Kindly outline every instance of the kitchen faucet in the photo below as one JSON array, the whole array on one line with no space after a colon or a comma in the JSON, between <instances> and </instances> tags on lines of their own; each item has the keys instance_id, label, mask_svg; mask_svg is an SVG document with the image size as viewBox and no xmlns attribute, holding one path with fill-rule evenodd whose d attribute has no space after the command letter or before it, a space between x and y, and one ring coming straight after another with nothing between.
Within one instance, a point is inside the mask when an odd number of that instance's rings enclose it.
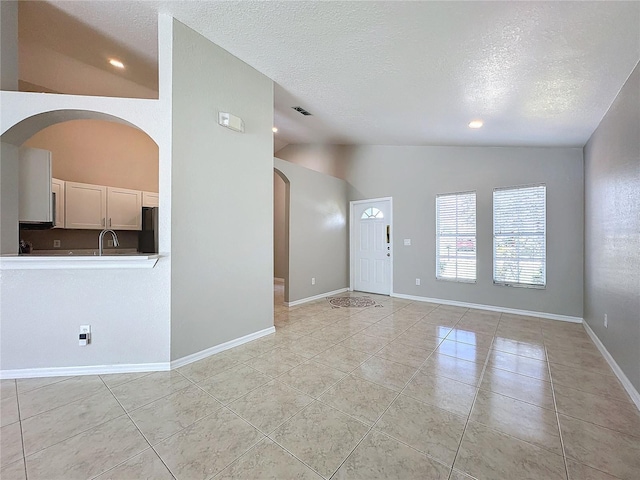
<instances>
[{"instance_id":1,"label":"kitchen faucet","mask_svg":"<svg viewBox=\"0 0 640 480\"><path fill-rule=\"evenodd\" d=\"M99 255L102 256L103 254L103 239L105 234L110 232L113 238L113 246L118 248L119 244L116 232L110 229L104 229L106 230L102 230L99 236Z\"/></svg>"}]
</instances>

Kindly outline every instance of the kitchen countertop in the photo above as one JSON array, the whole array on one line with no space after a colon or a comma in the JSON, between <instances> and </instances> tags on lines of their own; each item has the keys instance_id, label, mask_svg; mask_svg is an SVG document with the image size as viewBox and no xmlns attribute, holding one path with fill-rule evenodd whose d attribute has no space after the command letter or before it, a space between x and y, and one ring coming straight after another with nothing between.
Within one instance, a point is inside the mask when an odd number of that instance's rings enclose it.
<instances>
[{"instance_id":1,"label":"kitchen countertop","mask_svg":"<svg viewBox=\"0 0 640 480\"><path fill-rule=\"evenodd\" d=\"M92 249L63 249L41 250L34 250L28 254L20 254L20 256L64 256L71 255L94 256L98 256L99 249L96 248ZM103 255L150 255L148 254L141 254L134 248L123 249L119 248L105 248L103 251Z\"/></svg>"},{"instance_id":2,"label":"kitchen countertop","mask_svg":"<svg viewBox=\"0 0 640 480\"><path fill-rule=\"evenodd\" d=\"M156 254L143 254L135 252L119 252L107 251L101 256L93 254L93 250L88 250L92 253L82 253L78 251L64 251L56 250L53 254L48 251L37 251L31 254L16 254L0 255L0 270L24 270L47 269L128 269L153 268L161 256Z\"/></svg>"}]
</instances>

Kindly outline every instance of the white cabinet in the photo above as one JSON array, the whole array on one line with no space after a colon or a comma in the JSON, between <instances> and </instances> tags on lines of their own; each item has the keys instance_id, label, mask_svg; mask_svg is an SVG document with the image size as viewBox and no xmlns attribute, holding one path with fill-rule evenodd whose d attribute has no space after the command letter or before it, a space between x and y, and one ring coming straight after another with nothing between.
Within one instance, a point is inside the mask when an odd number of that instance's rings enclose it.
<instances>
[{"instance_id":1,"label":"white cabinet","mask_svg":"<svg viewBox=\"0 0 640 480\"><path fill-rule=\"evenodd\" d=\"M158 207L159 205L159 194L157 193L144 191L143 193L142 191L142 206L145 207Z\"/></svg>"},{"instance_id":2,"label":"white cabinet","mask_svg":"<svg viewBox=\"0 0 640 480\"><path fill-rule=\"evenodd\" d=\"M116 230L141 230L142 224L141 220L142 192L133 190L72 182L65 182L65 229L92 229L101 230L105 228L110 228Z\"/></svg>"},{"instance_id":3,"label":"white cabinet","mask_svg":"<svg viewBox=\"0 0 640 480\"><path fill-rule=\"evenodd\" d=\"M54 228L65 228L65 181L53 178L52 179L52 191L55 195L55 221Z\"/></svg>"},{"instance_id":4,"label":"white cabinet","mask_svg":"<svg viewBox=\"0 0 640 480\"><path fill-rule=\"evenodd\" d=\"M53 223L52 215L51 166L51 152L39 149L24 147L20 147L19 152L19 222L30 224Z\"/></svg>"},{"instance_id":5,"label":"white cabinet","mask_svg":"<svg viewBox=\"0 0 640 480\"><path fill-rule=\"evenodd\" d=\"M107 187L107 227L116 230L142 230L142 224L141 213L142 205L142 191L110 187Z\"/></svg>"},{"instance_id":6,"label":"white cabinet","mask_svg":"<svg viewBox=\"0 0 640 480\"><path fill-rule=\"evenodd\" d=\"M107 187L103 186L71 182L67 181L65 184L65 228L70 229L93 229L102 230L106 226L107 208Z\"/></svg>"}]
</instances>

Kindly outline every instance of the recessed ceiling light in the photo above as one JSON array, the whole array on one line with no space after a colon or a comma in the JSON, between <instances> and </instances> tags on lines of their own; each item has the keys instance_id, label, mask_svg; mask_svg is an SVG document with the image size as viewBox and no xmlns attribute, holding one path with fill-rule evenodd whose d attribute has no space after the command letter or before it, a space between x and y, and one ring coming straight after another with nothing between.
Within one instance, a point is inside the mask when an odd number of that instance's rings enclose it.
<instances>
[{"instance_id":1,"label":"recessed ceiling light","mask_svg":"<svg viewBox=\"0 0 640 480\"><path fill-rule=\"evenodd\" d=\"M273 127L272 129L273 133L277 133L278 132L278 128L277 127Z\"/></svg>"},{"instance_id":2,"label":"recessed ceiling light","mask_svg":"<svg viewBox=\"0 0 640 480\"><path fill-rule=\"evenodd\" d=\"M122 69L124 69L124 65L121 61L114 59L110 59L109 62L112 66Z\"/></svg>"},{"instance_id":3,"label":"recessed ceiling light","mask_svg":"<svg viewBox=\"0 0 640 480\"><path fill-rule=\"evenodd\" d=\"M481 128L483 125L483 121L479 120L473 120L468 124L469 128L476 129Z\"/></svg>"}]
</instances>

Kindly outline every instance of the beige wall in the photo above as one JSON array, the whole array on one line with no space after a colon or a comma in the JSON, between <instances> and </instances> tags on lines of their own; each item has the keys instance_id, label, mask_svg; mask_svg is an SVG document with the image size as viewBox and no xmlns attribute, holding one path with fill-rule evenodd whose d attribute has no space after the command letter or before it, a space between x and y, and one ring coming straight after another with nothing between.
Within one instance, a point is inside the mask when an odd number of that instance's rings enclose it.
<instances>
[{"instance_id":1,"label":"beige wall","mask_svg":"<svg viewBox=\"0 0 640 480\"><path fill-rule=\"evenodd\" d=\"M26 146L52 151L52 159L53 176L63 180L148 191L158 192L158 147L150 137L138 129L117 123L99 120L74 120L53 125L42 130L25 142Z\"/></svg>"},{"instance_id":2,"label":"beige wall","mask_svg":"<svg viewBox=\"0 0 640 480\"><path fill-rule=\"evenodd\" d=\"M640 146L638 138L640 131L640 65L636 67L584 149L585 165L585 262L584 319L605 346L637 391L640 391ZM604 314L608 315L608 329L604 325Z\"/></svg>"},{"instance_id":3,"label":"beige wall","mask_svg":"<svg viewBox=\"0 0 640 480\"><path fill-rule=\"evenodd\" d=\"M312 144L289 144L280 149L277 153L277 157L302 166L309 169L332 176L344 179L346 174L345 170L346 164L340 156L345 147L338 145Z\"/></svg>"},{"instance_id":4,"label":"beige wall","mask_svg":"<svg viewBox=\"0 0 640 480\"><path fill-rule=\"evenodd\" d=\"M17 90L18 84L18 2L2 1L0 4L0 21L1 25L0 32L0 42L2 46L2 51L0 57L0 89L5 90Z\"/></svg>"},{"instance_id":5,"label":"beige wall","mask_svg":"<svg viewBox=\"0 0 640 480\"><path fill-rule=\"evenodd\" d=\"M173 48L171 213L171 356L173 360L273 327L273 81L181 23L174 21ZM238 133L217 124L217 110L240 116L244 121L245 133Z\"/></svg>"},{"instance_id":6,"label":"beige wall","mask_svg":"<svg viewBox=\"0 0 640 480\"><path fill-rule=\"evenodd\" d=\"M349 202L348 197L349 187L345 181L274 157L274 167L286 177L289 182L290 205L289 212L289 255L288 276L285 280L285 302L294 302L348 287L348 214ZM316 279L315 286L311 282L312 277Z\"/></svg>"},{"instance_id":7,"label":"beige wall","mask_svg":"<svg viewBox=\"0 0 640 480\"><path fill-rule=\"evenodd\" d=\"M583 298L583 161L581 149L571 148L391 146L343 146L336 149L333 165L339 165L351 187L350 200L392 196L394 211L394 258L393 287L394 293L581 318ZM547 189L547 289L514 288L495 286L492 281L492 192L494 188L545 182ZM435 194L473 190L477 192L478 279L476 285L435 280ZM302 165L314 165L317 161L318 147L288 146L279 152L283 159ZM403 246L403 239L411 239L411 246ZM415 286L415 278L421 278L421 286Z\"/></svg>"}]
</instances>

